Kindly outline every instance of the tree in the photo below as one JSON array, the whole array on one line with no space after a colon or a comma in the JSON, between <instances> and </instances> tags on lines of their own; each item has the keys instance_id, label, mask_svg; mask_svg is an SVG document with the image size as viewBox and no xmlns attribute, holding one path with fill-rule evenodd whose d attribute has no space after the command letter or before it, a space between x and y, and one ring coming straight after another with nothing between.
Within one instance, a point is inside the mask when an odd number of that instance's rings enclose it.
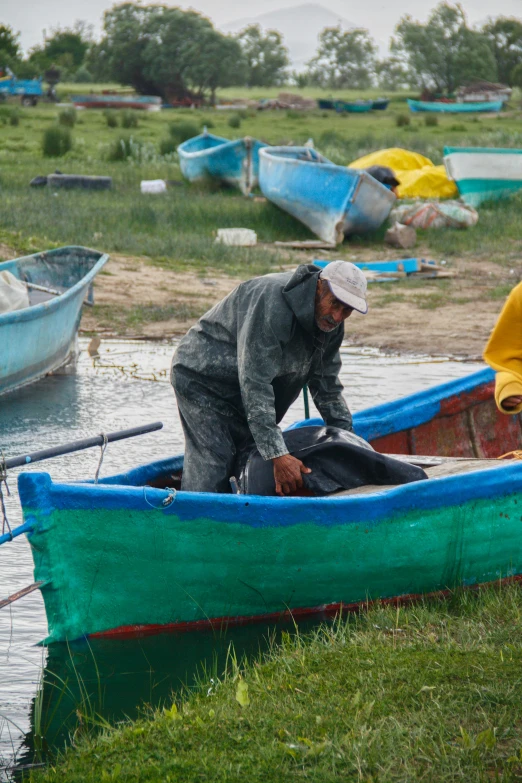
<instances>
[{"instance_id":1,"label":"tree","mask_svg":"<svg viewBox=\"0 0 522 783\"><path fill-rule=\"evenodd\" d=\"M389 57L376 63L375 69L378 87L385 91L396 91L402 89L406 89L412 84L412 76L408 69L404 64L403 60L396 55L392 54Z\"/></svg>"},{"instance_id":2,"label":"tree","mask_svg":"<svg viewBox=\"0 0 522 783\"><path fill-rule=\"evenodd\" d=\"M365 89L371 86L375 67L375 58L377 47L366 29L354 29L344 32L340 26L326 28L319 34L319 45L316 55L308 64L308 71L311 82L323 87L334 89L352 88L359 89Z\"/></svg>"},{"instance_id":3,"label":"tree","mask_svg":"<svg viewBox=\"0 0 522 783\"><path fill-rule=\"evenodd\" d=\"M494 55L497 67L498 79L505 84L514 86L513 73L517 66L522 63L522 22L514 18L499 17L494 20L490 20L483 28L483 33L489 42Z\"/></svg>"},{"instance_id":4,"label":"tree","mask_svg":"<svg viewBox=\"0 0 522 783\"><path fill-rule=\"evenodd\" d=\"M241 31L237 37L242 49L246 64L247 74L246 78L248 86L257 86L268 87L274 85L284 84L287 74L286 70L289 65L288 51L284 45L282 36L278 31L268 30L264 34L259 24L252 24Z\"/></svg>"},{"instance_id":5,"label":"tree","mask_svg":"<svg viewBox=\"0 0 522 783\"><path fill-rule=\"evenodd\" d=\"M492 50L486 36L467 27L465 13L460 5L453 6L443 2L434 9L425 25L415 22L409 14L402 18L396 28L396 37L392 50L394 54L402 58L419 86L427 87L441 92L445 91L452 92L463 82L478 78L494 81L497 77L497 69Z\"/></svg>"},{"instance_id":6,"label":"tree","mask_svg":"<svg viewBox=\"0 0 522 783\"><path fill-rule=\"evenodd\" d=\"M18 61L21 59L21 55L19 43L19 33L15 33L12 28L6 25L0 24L0 70L5 70L6 67L13 69Z\"/></svg>"},{"instance_id":7,"label":"tree","mask_svg":"<svg viewBox=\"0 0 522 783\"><path fill-rule=\"evenodd\" d=\"M200 95L209 92L213 97L218 87L237 82L236 71L241 72L242 57L240 48L236 41L216 31L209 20L198 13L165 6L146 6L124 3L106 12L104 20L105 36L97 48L97 54L110 78L124 84L131 84L139 93L157 95L170 99L179 99L191 95L194 88Z\"/></svg>"}]
</instances>

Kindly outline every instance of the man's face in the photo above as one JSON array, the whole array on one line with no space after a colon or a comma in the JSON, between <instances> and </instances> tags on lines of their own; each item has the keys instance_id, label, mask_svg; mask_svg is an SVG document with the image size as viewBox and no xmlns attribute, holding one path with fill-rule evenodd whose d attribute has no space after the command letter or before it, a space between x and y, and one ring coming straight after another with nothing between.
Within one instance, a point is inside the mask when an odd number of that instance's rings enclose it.
<instances>
[{"instance_id":1,"label":"man's face","mask_svg":"<svg viewBox=\"0 0 522 783\"><path fill-rule=\"evenodd\" d=\"M317 286L315 304L315 318L316 324L321 331L326 332L332 331L347 319L353 313L353 308L346 305L339 301L331 292L327 282L319 278Z\"/></svg>"}]
</instances>

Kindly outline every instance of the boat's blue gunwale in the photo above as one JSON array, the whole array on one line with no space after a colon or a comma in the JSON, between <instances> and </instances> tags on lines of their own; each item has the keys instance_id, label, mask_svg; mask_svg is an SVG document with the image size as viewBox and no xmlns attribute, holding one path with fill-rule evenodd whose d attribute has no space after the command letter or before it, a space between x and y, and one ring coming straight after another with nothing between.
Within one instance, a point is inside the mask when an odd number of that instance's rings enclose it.
<instances>
[{"instance_id":1,"label":"boat's blue gunwale","mask_svg":"<svg viewBox=\"0 0 522 783\"><path fill-rule=\"evenodd\" d=\"M75 483L62 484L53 482L48 473L21 473L18 478L19 495L26 512L25 522L38 526L33 510L38 509L38 516L45 518L56 510L92 511L101 510L155 512L185 520L211 519L216 522L251 527L292 527L306 523L324 527L353 524L376 525L393 517L411 512L455 507L481 500L493 500L522 493L522 464L508 462L501 466L468 473L415 482L362 495L348 496L282 498L248 495L178 492L170 504L163 507L163 503L169 496L169 491L145 487Z\"/></svg>"},{"instance_id":2,"label":"boat's blue gunwale","mask_svg":"<svg viewBox=\"0 0 522 783\"><path fill-rule=\"evenodd\" d=\"M14 323L34 320L48 313L53 312L57 309L68 299L73 297L83 288L89 285L94 278L109 260L109 254L102 254L98 251L92 250L92 253L100 256L97 262L86 275L73 286L60 295L50 300L19 310L0 314L0 327ZM43 255L50 255L54 251L46 251L43 253L37 253L19 258L14 260L17 266L20 262ZM7 261L0 264L0 272L9 266L13 267L13 261ZM70 246L71 252L79 249L88 251L91 249L80 246Z\"/></svg>"},{"instance_id":3,"label":"boat's blue gunwale","mask_svg":"<svg viewBox=\"0 0 522 783\"><path fill-rule=\"evenodd\" d=\"M514 148L505 148L483 147L449 147L445 146L443 149L443 155L448 155L458 153L477 153L514 154L522 154L522 149Z\"/></svg>"}]
</instances>

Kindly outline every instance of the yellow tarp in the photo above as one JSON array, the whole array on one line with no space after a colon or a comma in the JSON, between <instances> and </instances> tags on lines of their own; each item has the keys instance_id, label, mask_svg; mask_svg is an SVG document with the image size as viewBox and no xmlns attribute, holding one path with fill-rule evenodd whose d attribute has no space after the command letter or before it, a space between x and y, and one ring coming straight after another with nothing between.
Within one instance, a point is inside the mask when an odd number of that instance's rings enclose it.
<instances>
[{"instance_id":1,"label":"yellow tarp","mask_svg":"<svg viewBox=\"0 0 522 783\"><path fill-rule=\"evenodd\" d=\"M371 153L349 164L350 168L364 169L374 165L388 166L392 170L400 183L397 189L398 198L421 198L425 199L440 198L452 198L458 195L458 190L454 182L448 178L444 165L436 166L426 157L418 153L400 148L390 148Z\"/></svg>"}]
</instances>

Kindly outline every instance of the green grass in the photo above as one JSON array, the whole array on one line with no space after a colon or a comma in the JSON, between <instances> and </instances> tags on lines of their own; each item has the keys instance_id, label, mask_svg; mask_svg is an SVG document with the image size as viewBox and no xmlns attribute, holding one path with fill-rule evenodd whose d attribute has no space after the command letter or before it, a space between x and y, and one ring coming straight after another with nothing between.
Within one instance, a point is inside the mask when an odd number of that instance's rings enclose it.
<instances>
[{"instance_id":1,"label":"green grass","mask_svg":"<svg viewBox=\"0 0 522 783\"><path fill-rule=\"evenodd\" d=\"M442 116L437 127L427 127L412 114L412 124L406 128L396 128L396 117L405 111L405 95L394 95L389 111L345 116L320 111L304 112L243 111L240 130L229 127L229 112L176 110L154 113L140 112L138 126L126 131L129 141L122 160L109 161L121 133L108 126L104 111L78 111L76 124L72 130L73 149L65 155L50 160L42 157L41 143L43 132L55 126L60 110L48 103L19 110L19 126L3 125L0 137L0 184L3 236L14 238L13 247L18 250L39 250L58 244L93 244L107 251L147 256L154 262L173 268L212 266L236 274L256 274L281 266L281 253L269 245L276 240L306 239L312 236L301 224L272 205L244 198L236 191L184 184L178 165L175 142L189 124L196 133L211 120L214 133L230 138L248 135L273 143L302 143L312 136L318 149L341 166L375 149L401 145L425 154L436 163L441 163L443 145L453 143L486 146L522 146L519 114L505 119L500 126L496 119L464 120L466 133L450 131L454 119ZM466 231L445 230L420 232L420 238L434 258L468 253L510 265L520 252L519 225L520 199L483 205L477 227ZM37 174L47 174L56 168L66 173L110 174L115 184L111 193L54 193L28 189L28 182ZM261 247L245 250L214 245L215 232L221 227L247 227L256 230ZM160 197L140 196L139 180L161 178L181 183ZM340 253L354 245L382 248L383 230L360 239L351 239ZM312 89L302 94L321 94Z\"/></svg>"},{"instance_id":2,"label":"green grass","mask_svg":"<svg viewBox=\"0 0 522 783\"><path fill-rule=\"evenodd\" d=\"M475 593L458 590L448 602L426 601L408 608L376 607L366 613L323 626L307 636L288 635L262 659L239 665L231 653L225 674L212 685L202 676L199 691L169 708L113 730L102 729L99 735L88 735L44 772L34 772L30 778L35 783L123 780L129 783L160 781L239 782L292 781L398 783L414 781L479 783L516 781L522 778L522 595L518 585L498 586Z\"/></svg>"}]
</instances>

